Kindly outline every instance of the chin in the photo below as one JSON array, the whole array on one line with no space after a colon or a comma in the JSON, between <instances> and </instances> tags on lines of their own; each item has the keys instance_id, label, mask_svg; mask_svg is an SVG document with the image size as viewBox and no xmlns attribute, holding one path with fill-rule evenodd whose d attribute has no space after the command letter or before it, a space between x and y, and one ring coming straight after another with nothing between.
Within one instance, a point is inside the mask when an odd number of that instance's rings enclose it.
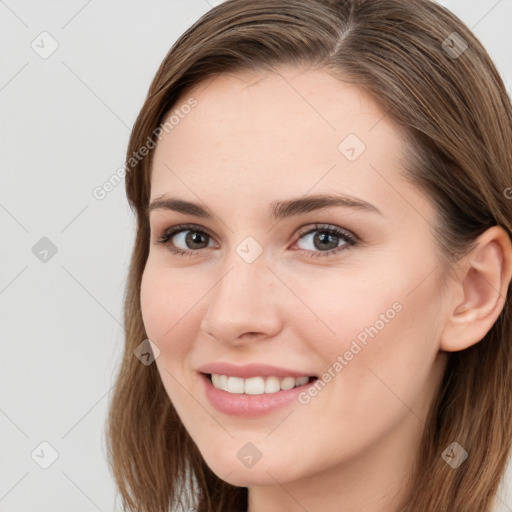
<instances>
[{"instance_id":1,"label":"chin","mask_svg":"<svg viewBox=\"0 0 512 512\"><path fill-rule=\"evenodd\" d=\"M205 459L208 466L215 474L220 479L232 485L240 487L275 485L276 481L281 482L289 481L292 476L289 470L290 468L278 463L274 464L267 462L262 458L251 467L247 467L236 459L235 463L231 460L221 462L217 460L214 464L209 459Z\"/></svg>"},{"instance_id":2,"label":"chin","mask_svg":"<svg viewBox=\"0 0 512 512\"><path fill-rule=\"evenodd\" d=\"M229 468L226 465L224 472L220 472L214 471L215 475L222 480L234 486L241 487L264 486L271 485L275 485L276 481L263 469L256 470L255 468L248 469L248 468L233 467ZM273 471L269 471L270 475L274 475ZM281 481L278 477L277 481Z\"/></svg>"}]
</instances>

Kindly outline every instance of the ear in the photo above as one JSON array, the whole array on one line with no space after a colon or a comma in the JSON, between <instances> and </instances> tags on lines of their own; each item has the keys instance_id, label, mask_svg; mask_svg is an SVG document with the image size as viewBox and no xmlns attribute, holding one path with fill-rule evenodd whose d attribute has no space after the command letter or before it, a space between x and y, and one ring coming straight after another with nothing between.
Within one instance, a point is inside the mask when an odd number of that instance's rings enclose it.
<instances>
[{"instance_id":1,"label":"ear","mask_svg":"<svg viewBox=\"0 0 512 512\"><path fill-rule=\"evenodd\" d=\"M450 352L459 351L467 348L482 340L494 324L503 309L512 275L512 244L507 232L499 226L493 226L477 238L475 247L465 256L460 261L454 275L455 279L453 287L449 286L453 299L450 304L449 316L442 331L440 349Z\"/></svg>"}]
</instances>

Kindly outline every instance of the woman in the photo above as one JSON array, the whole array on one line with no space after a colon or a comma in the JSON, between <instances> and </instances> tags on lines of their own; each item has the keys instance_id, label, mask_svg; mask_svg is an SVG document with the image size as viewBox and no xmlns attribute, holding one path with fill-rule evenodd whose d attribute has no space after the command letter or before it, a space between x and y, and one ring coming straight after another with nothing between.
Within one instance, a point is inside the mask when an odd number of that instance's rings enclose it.
<instances>
[{"instance_id":1,"label":"woman","mask_svg":"<svg viewBox=\"0 0 512 512\"><path fill-rule=\"evenodd\" d=\"M512 438L512 346L510 301L506 301L512 270L512 152L512 110L504 85L486 51L467 27L450 12L429 0L331 1L229 0L208 12L176 42L159 68L134 127L128 147L126 185L128 198L138 219L125 305L126 347L109 415L109 456L126 510L142 512L175 510L268 512L274 511L485 512L498 505L497 490L504 473Z\"/></svg>"}]
</instances>

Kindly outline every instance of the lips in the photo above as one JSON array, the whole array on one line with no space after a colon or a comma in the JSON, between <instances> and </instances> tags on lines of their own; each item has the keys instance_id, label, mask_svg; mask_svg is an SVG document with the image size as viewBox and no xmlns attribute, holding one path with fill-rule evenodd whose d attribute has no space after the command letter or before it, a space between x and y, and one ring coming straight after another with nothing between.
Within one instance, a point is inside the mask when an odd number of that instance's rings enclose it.
<instances>
[{"instance_id":1,"label":"lips","mask_svg":"<svg viewBox=\"0 0 512 512\"><path fill-rule=\"evenodd\" d=\"M243 365L237 365L226 362L213 362L202 366L198 369L204 392L212 406L226 415L242 417L254 417L268 414L295 403L299 394L312 384L318 377L310 372L258 363Z\"/></svg>"},{"instance_id":2,"label":"lips","mask_svg":"<svg viewBox=\"0 0 512 512\"><path fill-rule=\"evenodd\" d=\"M263 416L294 405L297 406L298 396L313 384L309 382L306 384L289 389L268 393L259 394L233 393L215 387L210 379L210 375L203 373L199 373L200 379L205 396L213 407L223 414L235 417L256 417ZM258 379L262 377L249 377ZM267 377L268 380L274 377ZM239 377L229 377L235 379Z\"/></svg>"},{"instance_id":3,"label":"lips","mask_svg":"<svg viewBox=\"0 0 512 512\"><path fill-rule=\"evenodd\" d=\"M274 366L266 364L258 364L236 365L226 362L215 362L201 366L198 370L201 373L210 375L212 374L225 375L231 377L237 377L245 379L253 377L268 377L272 376L280 378L292 377L297 379L303 377L317 377L317 375L304 371Z\"/></svg>"}]
</instances>

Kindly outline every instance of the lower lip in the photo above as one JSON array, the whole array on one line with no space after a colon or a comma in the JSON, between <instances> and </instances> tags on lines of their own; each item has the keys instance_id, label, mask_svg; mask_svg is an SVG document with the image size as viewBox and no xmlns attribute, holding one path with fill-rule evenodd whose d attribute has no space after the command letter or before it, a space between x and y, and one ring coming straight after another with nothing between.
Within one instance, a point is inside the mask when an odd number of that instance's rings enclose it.
<instances>
[{"instance_id":1,"label":"lower lip","mask_svg":"<svg viewBox=\"0 0 512 512\"><path fill-rule=\"evenodd\" d=\"M215 388L212 383L209 376L204 374L199 374L203 382L206 395L211 404L218 410L223 413L229 415L247 417L256 417L271 413L284 407L292 402L297 400L300 393L304 392L313 382L308 383L288 390L283 390L273 393L267 393L259 395L235 394Z\"/></svg>"}]
</instances>

